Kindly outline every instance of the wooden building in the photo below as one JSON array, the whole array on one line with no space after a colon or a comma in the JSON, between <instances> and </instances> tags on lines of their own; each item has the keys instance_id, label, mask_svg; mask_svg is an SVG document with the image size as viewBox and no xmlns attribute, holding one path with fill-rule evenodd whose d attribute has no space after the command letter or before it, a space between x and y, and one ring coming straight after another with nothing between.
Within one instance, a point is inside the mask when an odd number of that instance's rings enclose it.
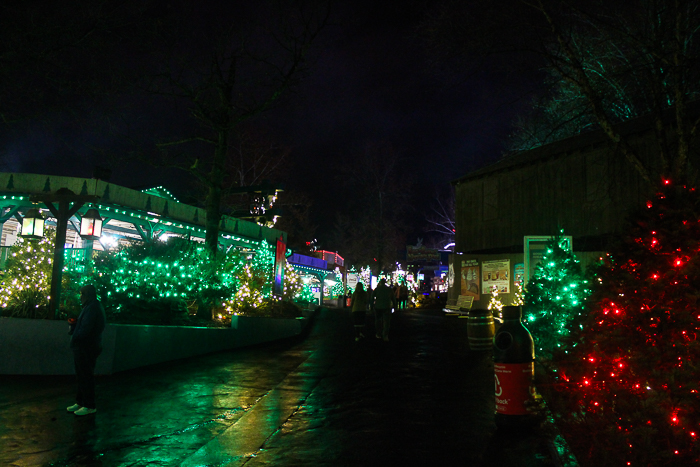
<instances>
[{"instance_id":1,"label":"wooden building","mask_svg":"<svg viewBox=\"0 0 700 467\"><path fill-rule=\"evenodd\" d=\"M528 151L508 155L498 162L467 174L453 182L456 194L456 239L455 252L450 263L452 279L449 297L451 303L455 303L459 295L476 293L473 306L486 306L490 299L487 274L499 270L499 286L508 289L500 297L505 305L513 300L514 282L525 269L525 277L529 276L535 265L525 252L525 236L550 237L560 232L572 237L574 251L584 267L603 253L621 232L628 213L648 199L650 187L601 131L584 134ZM655 171L658 151L649 120L640 119L620 125L620 130L643 161ZM499 266L483 263L489 261L501 261ZM505 287L504 275L510 283ZM463 273L463 265L469 266Z\"/></svg>"}]
</instances>

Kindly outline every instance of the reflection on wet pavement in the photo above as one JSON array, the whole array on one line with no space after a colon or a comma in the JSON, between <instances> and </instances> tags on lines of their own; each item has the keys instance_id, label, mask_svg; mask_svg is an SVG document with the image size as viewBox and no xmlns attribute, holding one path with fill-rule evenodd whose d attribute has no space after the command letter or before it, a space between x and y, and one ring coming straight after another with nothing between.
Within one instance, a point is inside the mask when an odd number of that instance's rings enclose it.
<instances>
[{"instance_id":1,"label":"reflection on wet pavement","mask_svg":"<svg viewBox=\"0 0 700 467\"><path fill-rule=\"evenodd\" d=\"M531 434L507 438L497 434L493 420L493 368L489 352L471 352L467 347L466 320L448 319L439 312L413 311L393 315L391 343L372 339L355 343L348 311L330 309L319 312L304 338L180 361L98 378L98 414L81 418L65 413L65 407L73 403L73 379L64 377L0 377L0 466L165 466L236 465L257 466L421 464L429 465L538 466L552 465L539 439Z\"/></svg>"}]
</instances>

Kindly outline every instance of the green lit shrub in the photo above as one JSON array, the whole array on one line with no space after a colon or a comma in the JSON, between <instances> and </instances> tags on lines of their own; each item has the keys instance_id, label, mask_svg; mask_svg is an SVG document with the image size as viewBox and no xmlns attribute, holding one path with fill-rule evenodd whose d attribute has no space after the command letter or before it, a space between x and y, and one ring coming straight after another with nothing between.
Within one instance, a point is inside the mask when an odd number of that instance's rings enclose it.
<instances>
[{"instance_id":1,"label":"green lit shrub","mask_svg":"<svg viewBox=\"0 0 700 467\"><path fill-rule=\"evenodd\" d=\"M183 238L174 237L165 242L146 242L123 247L113 252L102 252L96 256L93 274L88 280L95 285L112 322L147 322L156 321L166 324L177 324L186 320L190 312L196 312L200 319L212 319L212 309L234 296L238 288L238 273L243 261L241 255L236 251L212 259L202 245Z\"/></svg>"}]
</instances>

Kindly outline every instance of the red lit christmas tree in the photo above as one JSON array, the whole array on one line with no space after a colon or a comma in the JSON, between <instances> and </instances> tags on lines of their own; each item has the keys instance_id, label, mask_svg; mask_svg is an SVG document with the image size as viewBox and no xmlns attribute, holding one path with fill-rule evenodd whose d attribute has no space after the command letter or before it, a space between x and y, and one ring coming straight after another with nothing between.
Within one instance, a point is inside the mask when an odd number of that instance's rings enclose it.
<instances>
[{"instance_id":1,"label":"red lit christmas tree","mask_svg":"<svg viewBox=\"0 0 700 467\"><path fill-rule=\"evenodd\" d=\"M574 339L576 343L569 353L570 360L560 365L560 383L575 409L571 416L564 415L563 426L586 437L588 461L600 465L697 465L700 461L700 371L700 310L698 300L700 296L700 193L696 189L665 184L643 211L633 217L617 249L605 258L596 279L597 289L589 300L591 310Z\"/></svg>"}]
</instances>

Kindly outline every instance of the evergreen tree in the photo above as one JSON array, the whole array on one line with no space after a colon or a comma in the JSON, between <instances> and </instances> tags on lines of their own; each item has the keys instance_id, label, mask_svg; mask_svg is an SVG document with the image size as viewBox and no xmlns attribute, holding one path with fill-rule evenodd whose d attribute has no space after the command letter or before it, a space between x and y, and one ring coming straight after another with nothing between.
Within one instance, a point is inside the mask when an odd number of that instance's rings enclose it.
<instances>
[{"instance_id":1,"label":"evergreen tree","mask_svg":"<svg viewBox=\"0 0 700 467\"><path fill-rule=\"evenodd\" d=\"M543 258L536 268L533 276L528 283L525 297L528 325L536 344L536 356L549 360L562 345L562 339L569 334L569 327L575 317L581 315L586 298L590 292L578 261L568 245L566 239L561 235L552 238L547 244Z\"/></svg>"},{"instance_id":2,"label":"evergreen tree","mask_svg":"<svg viewBox=\"0 0 700 467\"><path fill-rule=\"evenodd\" d=\"M487 309L492 312L493 315L497 317L501 317L501 312L504 305L503 304L499 296L498 287L493 285L491 288L491 298L489 303Z\"/></svg>"},{"instance_id":3,"label":"evergreen tree","mask_svg":"<svg viewBox=\"0 0 700 467\"><path fill-rule=\"evenodd\" d=\"M3 279L0 283L0 305L3 309L3 315L32 318L39 317L45 317L48 305L54 247L55 231L51 229L46 229L44 238L40 240L29 240L19 237L16 242L10 249L7 260Z\"/></svg>"},{"instance_id":4,"label":"evergreen tree","mask_svg":"<svg viewBox=\"0 0 700 467\"><path fill-rule=\"evenodd\" d=\"M666 183L644 210L632 218L617 249L606 257L595 282L597 287L590 301L594 303L580 331L573 337L578 344L571 349L571 358L561 364L559 374L563 384L560 393L570 398L570 407L575 407L573 415L562 420L572 430L583 429L586 434L595 433L593 440L587 435L585 451L595 465L697 465L700 461L700 401L698 371L700 360L700 313L698 306L700 287L700 196L696 189Z\"/></svg>"}]
</instances>

